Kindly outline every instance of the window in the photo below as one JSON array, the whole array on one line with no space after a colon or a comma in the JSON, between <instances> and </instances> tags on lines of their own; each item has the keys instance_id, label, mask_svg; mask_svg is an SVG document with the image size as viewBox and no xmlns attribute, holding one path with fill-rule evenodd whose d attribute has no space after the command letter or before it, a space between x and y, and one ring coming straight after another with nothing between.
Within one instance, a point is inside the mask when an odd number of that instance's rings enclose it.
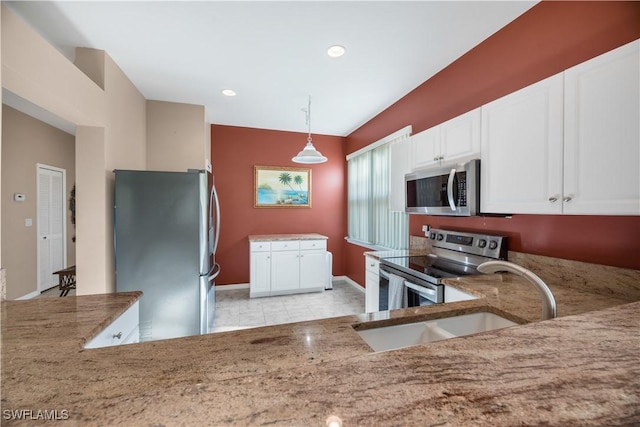
<instances>
[{"instance_id":1,"label":"window","mask_svg":"<svg viewBox=\"0 0 640 427\"><path fill-rule=\"evenodd\" d=\"M408 215L403 212L394 212L389 210L390 182L391 146L409 136L411 128L407 127L371 145L348 156L348 236L349 240L369 246L393 249L408 249Z\"/></svg>"}]
</instances>

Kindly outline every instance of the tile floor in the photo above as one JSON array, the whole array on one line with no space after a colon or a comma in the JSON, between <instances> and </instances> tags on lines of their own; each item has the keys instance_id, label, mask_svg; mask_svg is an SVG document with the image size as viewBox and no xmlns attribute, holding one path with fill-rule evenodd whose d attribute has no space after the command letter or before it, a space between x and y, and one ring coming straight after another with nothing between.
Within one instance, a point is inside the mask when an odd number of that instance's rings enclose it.
<instances>
[{"instance_id":1,"label":"tile floor","mask_svg":"<svg viewBox=\"0 0 640 427\"><path fill-rule=\"evenodd\" d=\"M41 294L33 298L56 298L60 297L60 291L58 287L57 286L52 288L51 288L42 292L41 293ZM76 290L72 288L67 295L68 296L75 296L76 294Z\"/></svg>"},{"instance_id":2,"label":"tile floor","mask_svg":"<svg viewBox=\"0 0 640 427\"><path fill-rule=\"evenodd\" d=\"M333 283L333 289L321 292L249 299L249 289L216 290L216 312L212 333L233 330L303 321L361 313L365 312L365 292L341 280ZM57 287L44 292L35 298L58 298L60 293ZM75 296L75 290L71 290L69 296Z\"/></svg>"},{"instance_id":3,"label":"tile floor","mask_svg":"<svg viewBox=\"0 0 640 427\"><path fill-rule=\"evenodd\" d=\"M303 321L361 313L365 312L365 293L353 286L345 282L334 282L333 289L322 292L258 298L249 299L249 289L216 290L216 311L213 332L217 332Z\"/></svg>"}]
</instances>

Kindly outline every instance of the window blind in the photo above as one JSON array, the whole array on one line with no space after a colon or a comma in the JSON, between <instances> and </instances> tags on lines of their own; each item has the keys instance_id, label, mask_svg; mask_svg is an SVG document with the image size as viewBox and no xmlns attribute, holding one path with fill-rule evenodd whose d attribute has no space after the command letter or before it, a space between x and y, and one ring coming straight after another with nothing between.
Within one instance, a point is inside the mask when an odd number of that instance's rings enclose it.
<instances>
[{"instance_id":1,"label":"window blind","mask_svg":"<svg viewBox=\"0 0 640 427\"><path fill-rule=\"evenodd\" d=\"M408 215L403 212L394 212L390 210L390 179L391 145L409 137L410 127L404 132L397 132L392 134L393 138L388 137L383 139L384 143L374 143L375 148L362 150L348 157L348 238L367 245L393 249L408 249Z\"/></svg>"}]
</instances>

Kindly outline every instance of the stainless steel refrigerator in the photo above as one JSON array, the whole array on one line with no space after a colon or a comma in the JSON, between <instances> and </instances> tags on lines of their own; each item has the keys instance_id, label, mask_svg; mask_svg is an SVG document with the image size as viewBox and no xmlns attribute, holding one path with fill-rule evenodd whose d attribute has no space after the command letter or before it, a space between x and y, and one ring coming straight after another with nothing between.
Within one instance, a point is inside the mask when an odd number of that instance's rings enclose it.
<instances>
[{"instance_id":1,"label":"stainless steel refrigerator","mask_svg":"<svg viewBox=\"0 0 640 427\"><path fill-rule=\"evenodd\" d=\"M115 170L115 210L114 214L116 286L118 292L139 290L143 292L140 302L140 341L148 341L208 333L212 327L215 314L215 278L221 269L214 259L219 233L220 215L218 200L212 178L211 192L208 188L208 173L204 171L170 172Z\"/></svg>"}]
</instances>

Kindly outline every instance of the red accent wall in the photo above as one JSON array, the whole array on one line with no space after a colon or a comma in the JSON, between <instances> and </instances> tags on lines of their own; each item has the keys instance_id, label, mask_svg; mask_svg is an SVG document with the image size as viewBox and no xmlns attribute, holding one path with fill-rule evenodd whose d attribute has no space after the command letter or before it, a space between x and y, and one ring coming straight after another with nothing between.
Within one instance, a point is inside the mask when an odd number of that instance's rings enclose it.
<instances>
[{"instance_id":1,"label":"red accent wall","mask_svg":"<svg viewBox=\"0 0 640 427\"><path fill-rule=\"evenodd\" d=\"M322 164L310 165L312 180L312 191L311 208L254 208L254 165L270 166L307 167L292 162L291 158L303 148L308 134L228 126L211 125L211 154L214 179L220 200L221 214L221 231L216 260L221 266L221 273L215 284L249 283L249 235L264 234L317 233L328 236L328 250L333 253L333 275L344 275L344 237L346 233L346 167L343 137L313 135L313 145L330 160Z\"/></svg>"},{"instance_id":2,"label":"red accent wall","mask_svg":"<svg viewBox=\"0 0 640 427\"><path fill-rule=\"evenodd\" d=\"M464 55L348 136L346 143L346 153L351 153L409 124L413 125L413 132L417 133L491 101L640 37L640 2L567 2L543 1ZM421 225L426 224L457 229L492 231L509 235L512 239L510 246L512 250L622 267L640 269L640 217L519 215L512 218L447 218L413 215L410 221L410 234L422 236ZM349 261L346 265L346 274L361 283L364 267L361 247L348 247Z\"/></svg>"}]
</instances>

